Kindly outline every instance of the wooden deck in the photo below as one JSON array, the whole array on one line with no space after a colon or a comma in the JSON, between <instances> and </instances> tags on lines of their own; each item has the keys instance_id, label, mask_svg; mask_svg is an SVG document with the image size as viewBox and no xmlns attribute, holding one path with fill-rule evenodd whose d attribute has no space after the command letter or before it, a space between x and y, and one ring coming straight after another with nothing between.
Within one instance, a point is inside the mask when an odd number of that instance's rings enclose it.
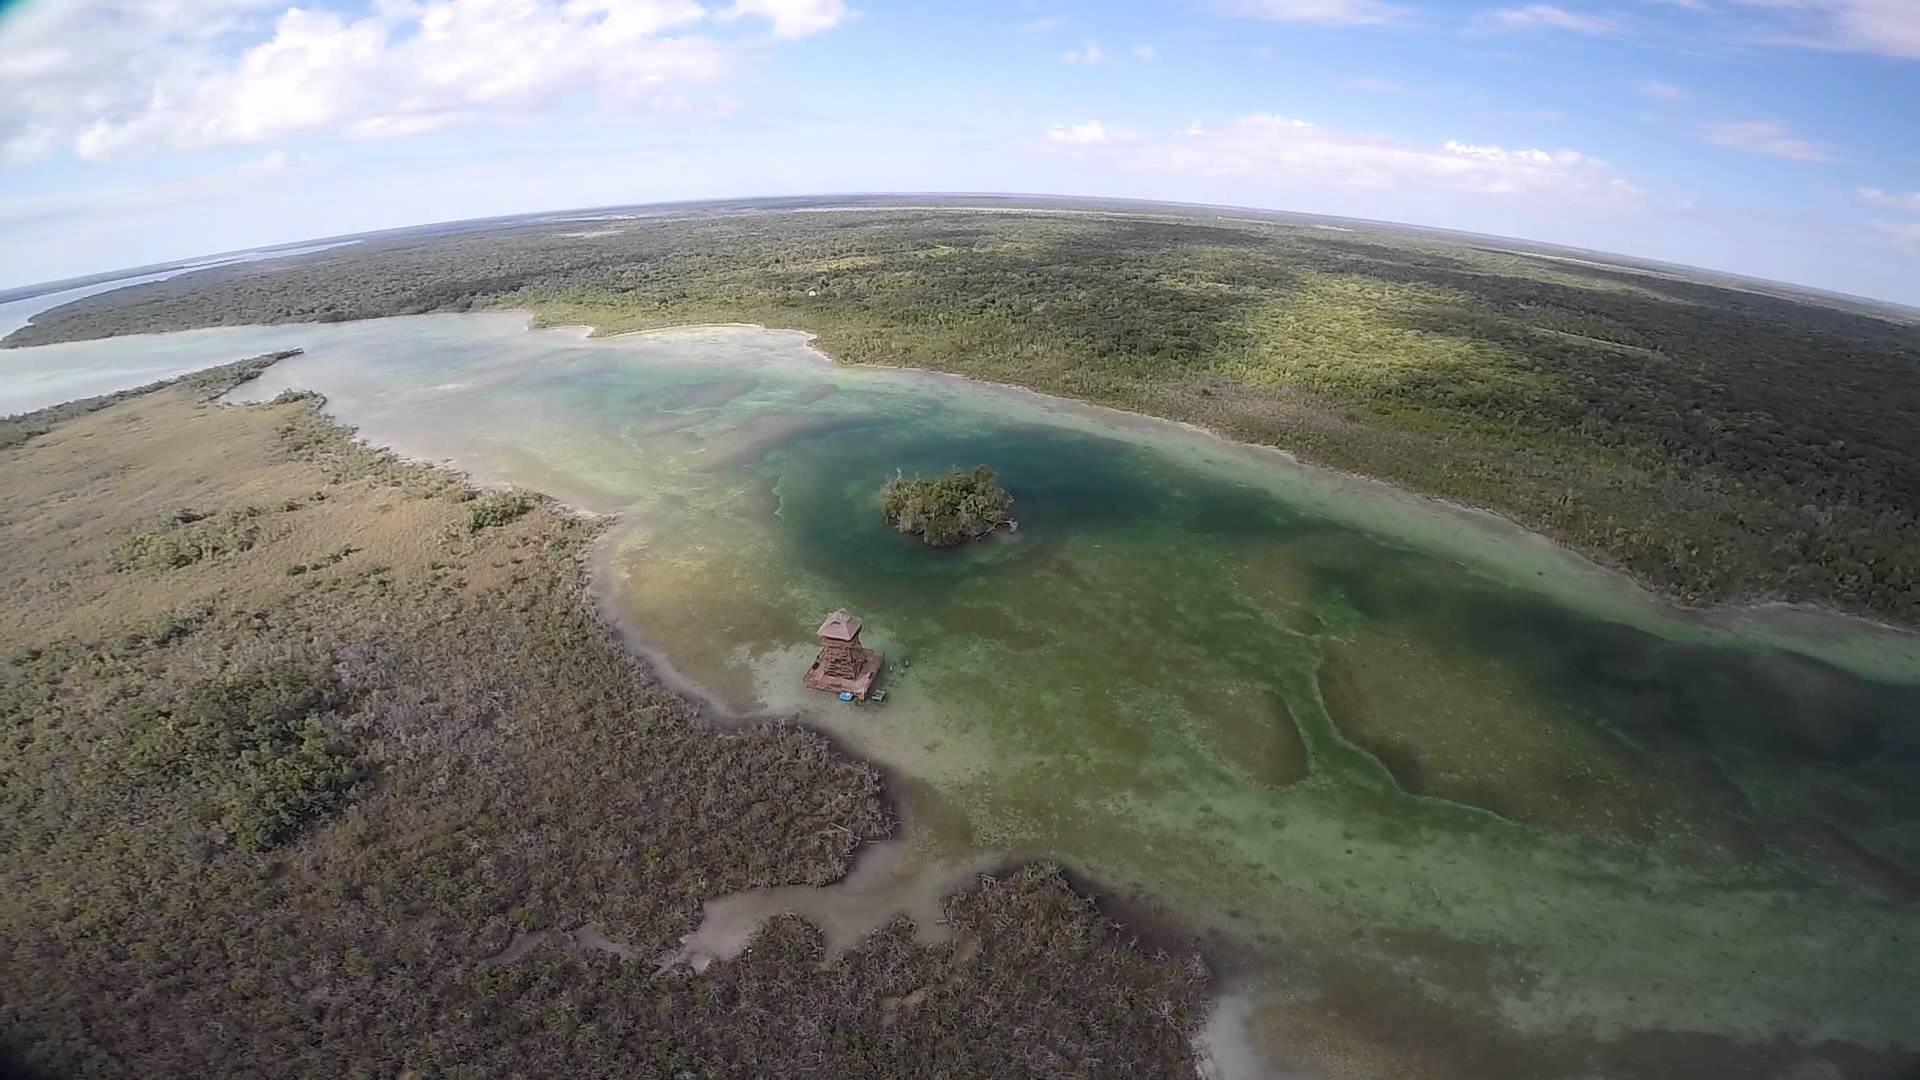
<instances>
[{"instance_id":1,"label":"wooden deck","mask_svg":"<svg viewBox=\"0 0 1920 1080\"><path fill-rule=\"evenodd\" d=\"M837 694L844 692L851 693L856 700L866 700L880 671L884 661L884 655L878 651L861 649L863 659L858 675L850 679L829 675L823 669L824 650L815 660L804 677L804 685L811 689L827 691Z\"/></svg>"}]
</instances>

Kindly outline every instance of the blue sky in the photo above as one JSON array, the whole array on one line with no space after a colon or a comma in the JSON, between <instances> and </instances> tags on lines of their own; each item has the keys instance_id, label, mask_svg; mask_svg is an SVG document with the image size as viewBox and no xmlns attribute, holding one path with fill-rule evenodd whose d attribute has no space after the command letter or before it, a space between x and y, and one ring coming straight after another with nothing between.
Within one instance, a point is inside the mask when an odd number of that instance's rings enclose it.
<instances>
[{"instance_id":1,"label":"blue sky","mask_svg":"<svg viewBox=\"0 0 1920 1080\"><path fill-rule=\"evenodd\" d=\"M1029 191L1219 202L1403 221L1575 244L1920 304L1920 0L1204 0L1126 5L1016 2L934 6L835 0L405 0L289 5L283 0L0 0L0 286L229 249L432 220L589 205L734 195L897 190Z\"/></svg>"}]
</instances>

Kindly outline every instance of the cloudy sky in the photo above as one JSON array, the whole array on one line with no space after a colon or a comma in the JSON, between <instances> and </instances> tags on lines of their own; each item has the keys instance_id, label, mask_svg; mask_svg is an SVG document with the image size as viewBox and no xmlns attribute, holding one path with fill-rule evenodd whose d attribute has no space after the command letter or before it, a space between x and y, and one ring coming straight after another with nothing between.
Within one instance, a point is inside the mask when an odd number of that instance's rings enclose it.
<instances>
[{"instance_id":1,"label":"cloudy sky","mask_svg":"<svg viewBox=\"0 0 1920 1080\"><path fill-rule=\"evenodd\" d=\"M1053 192L1238 204L1431 224L1623 252L1920 304L1920 0L1169 0L1165 2L904 4L880 0L313 0L0 0L0 287L255 245L399 225L523 211L714 196L904 190Z\"/></svg>"}]
</instances>

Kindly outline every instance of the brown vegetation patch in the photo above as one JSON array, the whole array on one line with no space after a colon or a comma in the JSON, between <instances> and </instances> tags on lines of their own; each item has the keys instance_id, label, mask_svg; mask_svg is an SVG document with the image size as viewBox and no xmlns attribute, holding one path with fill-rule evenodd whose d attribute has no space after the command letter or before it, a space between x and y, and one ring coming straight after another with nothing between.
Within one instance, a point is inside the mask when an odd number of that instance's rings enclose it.
<instances>
[{"instance_id":1,"label":"brown vegetation patch","mask_svg":"<svg viewBox=\"0 0 1920 1080\"><path fill-rule=\"evenodd\" d=\"M949 917L987 944L964 964L893 931L826 965L816 931L788 919L766 929L744 956L703 973L656 976L650 962L696 925L703 900L739 889L837 880L856 847L890 828L876 773L791 724L719 734L621 647L584 598L579 559L596 526L535 498L496 513L459 478L359 446L299 394L259 408L206 405L204 389L175 387L68 418L10 449L0 485L0 734L0 1053L54 1075L856 1075L1093 1073L1106 1062L1154 1075L1183 1072L1200 992L1182 964L1133 952L1085 904L1043 873L1020 874L954 902ZM165 569L116 570L116 546L184 507L209 520L237 514L258 528L251 543ZM487 966L520 933L586 925L636 958L536 944L517 962ZM884 1026L882 999L936 987Z\"/></svg>"}]
</instances>

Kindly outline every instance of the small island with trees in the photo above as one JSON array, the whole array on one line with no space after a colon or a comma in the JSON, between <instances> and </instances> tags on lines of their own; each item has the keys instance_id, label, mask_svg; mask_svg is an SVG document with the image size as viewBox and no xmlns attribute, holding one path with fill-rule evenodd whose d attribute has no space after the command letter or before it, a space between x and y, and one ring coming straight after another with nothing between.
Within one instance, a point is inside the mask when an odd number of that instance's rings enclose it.
<instances>
[{"instance_id":1,"label":"small island with trees","mask_svg":"<svg viewBox=\"0 0 1920 1080\"><path fill-rule=\"evenodd\" d=\"M996 472L983 464L970 470L956 468L936 478L907 477L897 472L882 488L882 509L887 522L901 532L919 535L928 546L948 547L985 536L1000 528L1018 528L1010 515L1014 499L999 485Z\"/></svg>"}]
</instances>

